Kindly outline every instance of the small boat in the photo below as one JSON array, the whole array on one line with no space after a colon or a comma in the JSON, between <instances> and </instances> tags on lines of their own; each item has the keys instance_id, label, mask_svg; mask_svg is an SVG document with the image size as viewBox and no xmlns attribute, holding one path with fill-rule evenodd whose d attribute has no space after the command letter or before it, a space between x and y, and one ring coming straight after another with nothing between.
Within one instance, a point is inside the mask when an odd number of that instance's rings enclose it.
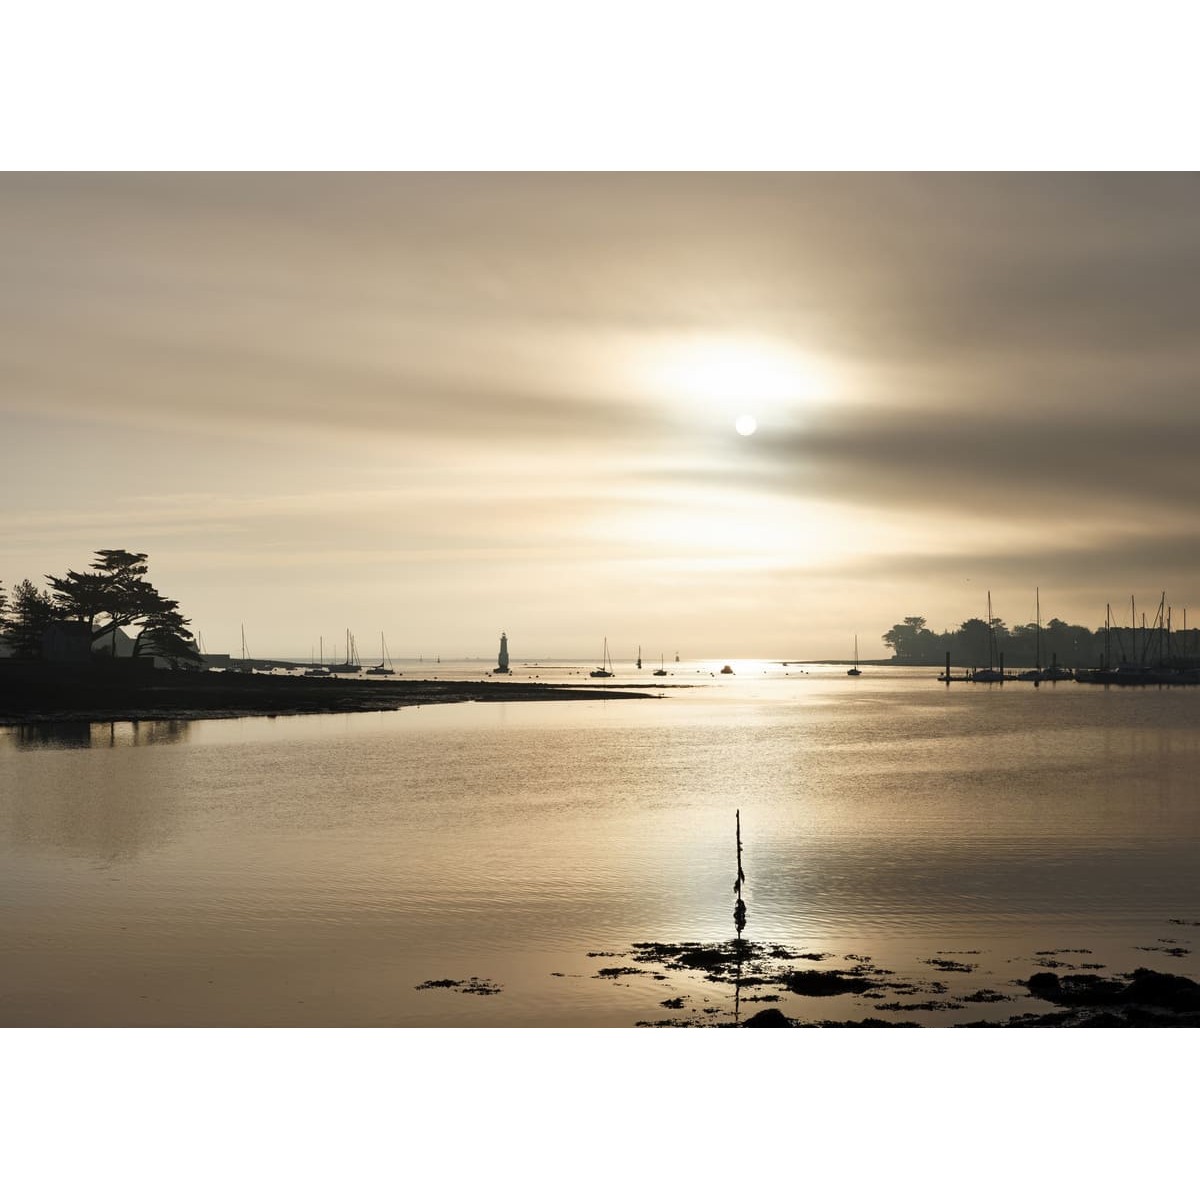
<instances>
[{"instance_id":1,"label":"small boat","mask_svg":"<svg viewBox=\"0 0 1200 1200\"><path fill-rule=\"evenodd\" d=\"M305 677L314 677L325 678L329 677L331 673L327 667L323 664L323 637L320 638L320 661L313 660L309 669L304 672Z\"/></svg>"},{"instance_id":2,"label":"small boat","mask_svg":"<svg viewBox=\"0 0 1200 1200\"><path fill-rule=\"evenodd\" d=\"M342 664L331 663L328 669L332 674L358 674L361 670L361 662L358 656L353 635L347 628L346 635L346 660Z\"/></svg>"},{"instance_id":3,"label":"small boat","mask_svg":"<svg viewBox=\"0 0 1200 1200\"><path fill-rule=\"evenodd\" d=\"M390 658L387 652L383 633L381 631L381 660L380 664L366 669L365 673L370 675L389 676L396 674L392 666Z\"/></svg>"},{"instance_id":4,"label":"small boat","mask_svg":"<svg viewBox=\"0 0 1200 1200\"><path fill-rule=\"evenodd\" d=\"M859 668L859 659L857 635L855 635L854 646L855 646L854 655L854 666L846 672L848 676L858 676L862 674Z\"/></svg>"},{"instance_id":5,"label":"small boat","mask_svg":"<svg viewBox=\"0 0 1200 1200\"><path fill-rule=\"evenodd\" d=\"M989 667L990 668L976 668L970 675L970 680L974 682L985 682L989 683L998 682L1003 682L1005 677L998 669Z\"/></svg>"},{"instance_id":6,"label":"small boat","mask_svg":"<svg viewBox=\"0 0 1200 1200\"><path fill-rule=\"evenodd\" d=\"M241 627L241 659L236 663L231 666L233 670L244 673L253 673L253 667L248 656L247 646L243 624Z\"/></svg>"},{"instance_id":7,"label":"small boat","mask_svg":"<svg viewBox=\"0 0 1200 1200\"><path fill-rule=\"evenodd\" d=\"M636 665L638 670L642 670L642 663L641 648L639 644Z\"/></svg>"},{"instance_id":8,"label":"small boat","mask_svg":"<svg viewBox=\"0 0 1200 1200\"><path fill-rule=\"evenodd\" d=\"M668 674L665 669L664 660L664 656L660 655L660 668L652 672L656 676L665 676Z\"/></svg>"},{"instance_id":9,"label":"small boat","mask_svg":"<svg viewBox=\"0 0 1200 1200\"><path fill-rule=\"evenodd\" d=\"M1020 672L1016 675L1016 680L1032 682L1036 685L1045 679L1052 678L1043 669L1041 663L1041 635L1040 612L1040 589L1035 589L1035 664L1033 669Z\"/></svg>"},{"instance_id":10,"label":"small boat","mask_svg":"<svg viewBox=\"0 0 1200 1200\"><path fill-rule=\"evenodd\" d=\"M995 624L993 619L990 589L987 594L988 660L988 666L984 668L976 667L970 674L971 682L994 683L1002 683L1006 680L998 661L999 656L996 644Z\"/></svg>"},{"instance_id":11,"label":"small boat","mask_svg":"<svg viewBox=\"0 0 1200 1200\"><path fill-rule=\"evenodd\" d=\"M720 673L730 675L734 674L733 668L728 664L726 664L721 668Z\"/></svg>"},{"instance_id":12,"label":"small boat","mask_svg":"<svg viewBox=\"0 0 1200 1200\"><path fill-rule=\"evenodd\" d=\"M590 677L597 678L609 678L613 676L612 664L607 645L607 639L605 639L601 666L598 668L589 672Z\"/></svg>"}]
</instances>

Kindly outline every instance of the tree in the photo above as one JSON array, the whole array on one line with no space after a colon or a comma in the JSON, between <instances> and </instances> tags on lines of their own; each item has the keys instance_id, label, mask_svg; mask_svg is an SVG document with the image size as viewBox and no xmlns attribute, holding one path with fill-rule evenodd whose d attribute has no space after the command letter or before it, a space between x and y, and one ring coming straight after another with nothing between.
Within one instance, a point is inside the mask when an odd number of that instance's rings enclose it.
<instances>
[{"instance_id":1,"label":"tree","mask_svg":"<svg viewBox=\"0 0 1200 1200\"><path fill-rule=\"evenodd\" d=\"M188 621L177 611L176 601L165 601L161 610L144 618L140 623L141 627L134 644L133 652L135 656L147 652L166 658L174 667L199 665L203 660L187 630Z\"/></svg>"},{"instance_id":2,"label":"tree","mask_svg":"<svg viewBox=\"0 0 1200 1200\"><path fill-rule=\"evenodd\" d=\"M159 636L170 641L168 635L173 629L175 638L181 643L186 622L177 612L177 602L166 598L146 579L148 555L120 549L99 549L87 572L68 571L64 577L49 576L61 613L88 623L94 645L107 634L112 634L112 651L115 655L116 629L138 622L143 622L135 649L147 633L146 622L174 613L171 622L157 624Z\"/></svg>"},{"instance_id":3,"label":"tree","mask_svg":"<svg viewBox=\"0 0 1200 1200\"><path fill-rule=\"evenodd\" d=\"M960 658L974 664L989 662L989 646L992 629L986 620L979 618L970 618L961 625L959 633L961 644Z\"/></svg>"},{"instance_id":4,"label":"tree","mask_svg":"<svg viewBox=\"0 0 1200 1200\"><path fill-rule=\"evenodd\" d=\"M917 616L905 618L903 623L894 626L881 637L884 644L892 647L896 660L912 662L934 652L936 638L925 628L927 619Z\"/></svg>"},{"instance_id":5,"label":"tree","mask_svg":"<svg viewBox=\"0 0 1200 1200\"><path fill-rule=\"evenodd\" d=\"M0 630L16 656L23 658L40 658L42 654L43 634L57 614L53 599L46 591L39 591L30 580L25 579L15 587L3 617L0 621Z\"/></svg>"}]
</instances>

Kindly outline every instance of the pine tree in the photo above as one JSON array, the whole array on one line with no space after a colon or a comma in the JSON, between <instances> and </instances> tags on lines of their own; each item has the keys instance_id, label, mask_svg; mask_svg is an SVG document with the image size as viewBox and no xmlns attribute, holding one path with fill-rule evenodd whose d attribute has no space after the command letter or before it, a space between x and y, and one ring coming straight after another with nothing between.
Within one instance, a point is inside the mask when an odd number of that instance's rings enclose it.
<instances>
[{"instance_id":1,"label":"pine tree","mask_svg":"<svg viewBox=\"0 0 1200 1200\"><path fill-rule=\"evenodd\" d=\"M14 588L10 599L0 619L0 631L17 658L41 658L43 636L49 624L57 615L54 601L46 591L40 591L30 580L25 579Z\"/></svg>"},{"instance_id":2,"label":"pine tree","mask_svg":"<svg viewBox=\"0 0 1200 1200\"><path fill-rule=\"evenodd\" d=\"M193 649L189 654L184 632L187 621L177 613L178 603L165 597L146 579L148 555L120 549L96 550L94 561L87 572L68 571L63 577L48 576L62 614L88 623L94 645L110 633L112 637L111 653L115 653L116 629L139 622L141 628L135 643L135 653L147 651L142 648L151 628L158 630L155 637L149 639L149 646L169 646L172 652L165 657L198 659Z\"/></svg>"}]
</instances>

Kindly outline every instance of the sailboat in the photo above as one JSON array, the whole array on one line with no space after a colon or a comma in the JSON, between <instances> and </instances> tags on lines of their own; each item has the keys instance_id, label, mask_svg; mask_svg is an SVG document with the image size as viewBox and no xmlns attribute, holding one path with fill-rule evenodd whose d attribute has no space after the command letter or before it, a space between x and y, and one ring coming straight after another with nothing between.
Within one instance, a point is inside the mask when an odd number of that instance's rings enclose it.
<instances>
[{"instance_id":1,"label":"sailboat","mask_svg":"<svg viewBox=\"0 0 1200 1200\"><path fill-rule=\"evenodd\" d=\"M976 682L1003 682L1003 675L997 664L996 639L993 621L990 589L987 594L988 600L988 668L976 668L971 675L971 679Z\"/></svg>"},{"instance_id":2,"label":"sailboat","mask_svg":"<svg viewBox=\"0 0 1200 1200\"><path fill-rule=\"evenodd\" d=\"M847 676L858 676L862 674L859 668L859 656L857 635L855 635L854 644L854 666L847 671Z\"/></svg>"},{"instance_id":3,"label":"sailboat","mask_svg":"<svg viewBox=\"0 0 1200 1200\"><path fill-rule=\"evenodd\" d=\"M310 668L303 673L307 677L328 677L330 673L329 669L324 665L323 658L323 635L320 639L320 660L311 664Z\"/></svg>"},{"instance_id":4,"label":"sailboat","mask_svg":"<svg viewBox=\"0 0 1200 1200\"><path fill-rule=\"evenodd\" d=\"M253 669L248 657L247 647L243 623L241 627L241 659L233 669L245 673L252 673Z\"/></svg>"},{"instance_id":5,"label":"sailboat","mask_svg":"<svg viewBox=\"0 0 1200 1200\"><path fill-rule=\"evenodd\" d=\"M590 671L590 677L597 678L608 678L613 676L612 664L607 645L607 638L604 641L602 664L598 669Z\"/></svg>"},{"instance_id":6,"label":"sailboat","mask_svg":"<svg viewBox=\"0 0 1200 1200\"><path fill-rule=\"evenodd\" d=\"M383 633L381 631L381 660L380 664L366 669L366 674L377 675L393 675L397 673L392 667L390 658L387 652Z\"/></svg>"},{"instance_id":7,"label":"sailboat","mask_svg":"<svg viewBox=\"0 0 1200 1200\"><path fill-rule=\"evenodd\" d=\"M665 669L665 656L660 654L660 668L652 672L656 676L665 676L668 674Z\"/></svg>"},{"instance_id":8,"label":"sailboat","mask_svg":"<svg viewBox=\"0 0 1200 1200\"><path fill-rule=\"evenodd\" d=\"M330 672L336 674L358 674L361 670L361 664L357 652L353 635L347 628L346 633L346 659L342 664L331 663L329 667Z\"/></svg>"},{"instance_id":9,"label":"sailboat","mask_svg":"<svg viewBox=\"0 0 1200 1200\"><path fill-rule=\"evenodd\" d=\"M642 663L641 648L639 644L636 665L638 670L642 670Z\"/></svg>"},{"instance_id":10,"label":"sailboat","mask_svg":"<svg viewBox=\"0 0 1200 1200\"><path fill-rule=\"evenodd\" d=\"M1032 681L1036 684L1046 677L1041 664L1041 635L1040 612L1040 589L1035 589L1035 664L1033 669L1018 673L1016 679L1024 681Z\"/></svg>"}]
</instances>

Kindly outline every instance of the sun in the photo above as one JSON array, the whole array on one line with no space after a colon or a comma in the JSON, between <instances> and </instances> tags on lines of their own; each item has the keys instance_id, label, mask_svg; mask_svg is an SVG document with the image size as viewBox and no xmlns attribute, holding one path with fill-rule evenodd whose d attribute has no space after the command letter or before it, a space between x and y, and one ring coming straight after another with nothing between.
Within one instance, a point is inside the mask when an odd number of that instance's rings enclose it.
<instances>
[{"instance_id":1,"label":"sun","mask_svg":"<svg viewBox=\"0 0 1200 1200\"><path fill-rule=\"evenodd\" d=\"M660 397L684 405L694 415L702 414L721 423L730 422L740 435L751 436L765 419L777 426L825 399L828 390L819 368L812 360L789 345L765 338L697 335L661 343L648 364L648 380Z\"/></svg>"}]
</instances>

